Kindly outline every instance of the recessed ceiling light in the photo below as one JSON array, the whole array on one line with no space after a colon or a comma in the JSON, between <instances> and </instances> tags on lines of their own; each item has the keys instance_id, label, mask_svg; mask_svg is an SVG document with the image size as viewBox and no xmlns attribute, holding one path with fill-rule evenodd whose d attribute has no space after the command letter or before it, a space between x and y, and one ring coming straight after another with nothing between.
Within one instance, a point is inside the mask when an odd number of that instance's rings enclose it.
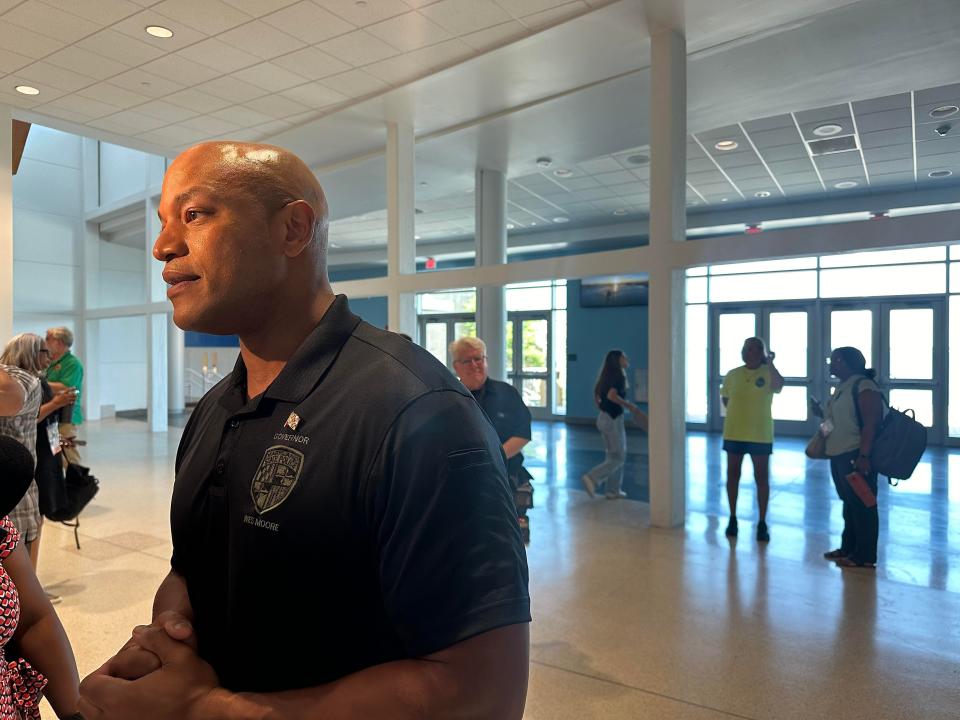
<instances>
[{"instance_id":1,"label":"recessed ceiling light","mask_svg":"<svg viewBox=\"0 0 960 720\"><path fill-rule=\"evenodd\" d=\"M858 186L858 181L843 181L835 183L834 187L837 189L849 189Z\"/></svg>"},{"instance_id":2,"label":"recessed ceiling light","mask_svg":"<svg viewBox=\"0 0 960 720\"><path fill-rule=\"evenodd\" d=\"M644 165L649 163L650 159L648 155L642 154L635 154L627 157L627 163L635 165Z\"/></svg>"},{"instance_id":3,"label":"recessed ceiling light","mask_svg":"<svg viewBox=\"0 0 960 720\"><path fill-rule=\"evenodd\" d=\"M556 177L565 178L572 176L574 174L571 170L563 168L555 169L553 173Z\"/></svg>"},{"instance_id":4,"label":"recessed ceiling light","mask_svg":"<svg viewBox=\"0 0 960 720\"><path fill-rule=\"evenodd\" d=\"M839 125L834 123L828 123L817 126L812 130L813 134L822 137L827 137L835 135L841 132L843 128Z\"/></svg>"},{"instance_id":5,"label":"recessed ceiling light","mask_svg":"<svg viewBox=\"0 0 960 720\"><path fill-rule=\"evenodd\" d=\"M511 223L508 223L505 227L509 230L515 229L515 225Z\"/></svg>"},{"instance_id":6,"label":"recessed ceiling light","mask_svg":"<svg viewBox=\"0 0 960 720\"><path fill-rule=\"evenodd\" d=\"M426 187L430 184L426 181L421 181L419 184L420 187Z\"/></svg>"},{"instance_id":7,"label":"recessed ceiling light","mask_svg":"<svg viewBox=\"0 0 960 720\"><path fill-rule=\"evenodd\" d=\"M39 94L40 90L34 87L26 85L19 85L14 88L19 93L26 95L34 96Z\"/></svg>"},{"instance_id":8,"label":"recessed ceiling light","mask_svg":"<svg viewBox=\"0 0 960 720\"><path fill-rule=\"evenodd\" d=\"M553 218L553 222L556 223L560 223L560 224L569 222L569 218L567 217L560 216L558 217Z\"/></svg>"},{"instance_id":9,"label":"recessed ceiling light","mask_svg":"<svg viewBox=\"0 0 960 720\"><path fill-rule=\"evenodd\" d=\"M766 198L771 196L771 192L766 190L756 191L755 196L757 198Z\"/></svg>"},{"instance_id":10,"label":"recessed ceiling light","mask_svg":"<svg viewBox=\"0 0 960 720\"><path fill-rule=\"evenodd\" d=\"M619 208L613 211L613 215L619 216L623 216L627 214L628 214L628 210L624 208Z\"/></svg>"},{"instance_id":11,"label":"recessed ceiling light","mask_svg":"<svg viewBox=\"0 0 960 720\"><path fill-rule=\"evenodd\" d=\"M165 39L173 37L174 33L172 30L163 26L155 25L151 25L144 28L147 34L157 38Z\"/></svg>"},{"instance_id":12,"label":"recessed ceiling light","mask_svg":"<svg viewBox=\"0 0 960 720\"><path fill-rule=\"evenodd\" d=\"M537 222L535 221L531 221L530 224L532 226L536 226L537 224Z\"/></svg>"},{"instance_id":13,"label":"recessed ceiling light","mask_svg":"<svg viewBox=\"0 0 960 720\"><path fill-rule=\"evenodd\" d=\"M728 198L724 197L725 198L721 198L721 202L728 202Z\"/></svg>"},{"instance_id":14,"label":"recessed ceiling light","mask_svg":"<svg viewBox=\"0 0 960 720\"><path fill-rule=\"evenodd\" d=\"M330 242L329 245L330 248L337 248L341 247L340 244L332 242Z\"/></svg>"},{"instance_id":15,"label":"recessed ceiling light","mask_svg":"<svg viewBox=\"0 0 960 720\"><path fill-rule=\"evenodd\" d=\"M953 116L960 112L960 108L956 105L944 105L932 109L929 113L930 117L937 119L939 119Z\"/></svg>"},{"instance_id":16,"label":"recessed ceiling light","mask_svg":"<svg viewBox=\"0 0 960 720\"><path fill-rule=\"evenodd\" d=\"M415 235L414 238L416 240L420 240L421 238L421 236L419 235Z\"/></svg>"},{"instance_id":17,"label":"recessed ceiling light","mask_svg":"<svg viewBox=\"0 0 960 720\"><path fill-rule=\"evenodd\" d=\"M952 171L947 169L940 170L935 170L928 173L928 177L935 179L938 179L948 177L952 175Z\"/></svg>"},{"instance_id":18,"label":"recessed ceiling light","mask_svg":"<svg viewBox=\"0 0 960 720\"><path fill-rule=\"evenodd\" d=\"M537 165L542 168L549 168L552 164L552 159L548 157L539 157L536 161Z\"/></svg>"},{"instance_id":19,"label":"recessed ceiling light","mask_svg":"<svg viewBox=\"0 0 960 720\"><path fill-rule=\"evenodd\" d=\"M723 140L716 143L714 147L718 150L723 152L735 150L739 145L737 141L731 140Z\"/></svg>"}]
</instances>

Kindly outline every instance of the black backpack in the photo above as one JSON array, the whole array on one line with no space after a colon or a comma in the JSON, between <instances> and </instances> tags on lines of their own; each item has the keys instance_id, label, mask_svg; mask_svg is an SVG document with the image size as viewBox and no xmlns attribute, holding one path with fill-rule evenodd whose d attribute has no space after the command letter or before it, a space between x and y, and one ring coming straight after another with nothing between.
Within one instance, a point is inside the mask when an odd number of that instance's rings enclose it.
<instances>
[{"instance_id":1,"label":"black backpack","mask_svg":"<svg viewBox=\"0 0 960 720\"><path fill-rule=\"evenodd\" d=\"M927 429L915 419L914 410L910 409L903 411L890 407L884 395L880 393L886 412L879 425L870 458L871 464L876 472L887 477L891 485L894 479L909 479L927 447ZM853 397L858 423L862 429L863 423L858 402L858 394L862 378L856 381L853 388Z\"/></svg>"},{"instance_id":2,"label":"black backpack","mask_svg":"<svg viewBox=\"0 0 960 720\"><path fill-rule=\"evenodd\" d=\"M62 477L64 482L57 492L57 503L55 507L48 508L44 515L50 520L60 522L74 528L76 547L80 548L78 529L79 525L79 516L82 511L96 495L99 489L99 482L96 477L92 475L87 467L77 464L69 463Z\"/></svg>"}]
</instances>

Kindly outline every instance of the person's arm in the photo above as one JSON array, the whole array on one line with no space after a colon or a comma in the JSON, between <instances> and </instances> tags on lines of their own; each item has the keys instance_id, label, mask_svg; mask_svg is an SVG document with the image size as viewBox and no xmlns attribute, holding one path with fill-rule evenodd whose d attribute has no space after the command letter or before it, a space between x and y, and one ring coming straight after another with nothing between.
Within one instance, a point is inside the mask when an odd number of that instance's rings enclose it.
<instances>
[{"instance_id":1,"label":"person's arm","mask_svg":"<svg viewBox=\"0 0 960 720\"><path fill-rule=\"evenodd\" d=\"M611 387L608 391L607 395L607 399L616 404L624 408L634 414L641 412L635 404L620 396L616 388Z\"/></svg>"},{"instance_id":2,"label":"person's arm","mask_svg":"<svg viewBox=\"0 0 960 720\"><path fill-rule=\"evenodd\" d=\"M216 679L211 669L186 646L173 641L155 626L136 631L135 638L142 646L162 658L162 669L128 685L128 692L141 684L179 689L152 705L150 718L188 720L367 720L375 717L396 720L419 720L423 718L456 718L460 720L520 720L524 709L529 659L529 630L525 622L489 631L419 659L397 661L374 666L321 686L277 693L235 693L209 684ZM87 720L135 716L136 708L117 702L117 695L91 693L86 681L81 710Z\"/></svg>"},{"instance_id":3,"label":"person's arm","mask_svg":"<svg viewBox=\"0 0 960 720\"><path fill-rule=\"evenodd\" d=\"M53 398L49 402L41 404L37 420L38 423L46 419L49 415L66 406L74 403L76 396L73 392L66 391L56 392Z\"/></svg>"},{"instance_id":4,"label":"person's arm","mask_svg":"<svg viewBox=\"0 0 960 720\"><path fill-rule=\"evenodd\" d=\"M512 436L505 441L502 445L505 454L508 460L521 452L522 448L530 442L530 439L516 436Z\"/></svg>"},{"instance_id":5,"label":"person's arm","mask_svg":"<svg viewBox=\"0 0 960 720\"><path fill-rule=\"evenodd\" d=\"M766 359L766 362L769 368L771 379L771 390L775 393L781 392L785 382L783 377L774 364L775 353L769 352Z\"/></svg>"},{"instance_id":6,"label":"person's arm","mask_svg":"<svg viewBox=\"0 0 960 720\"><path fill-rule=\"evenodd\" d=\"M4 370L0 367L0 416L14 416L20 413L23 408L23 404L25 400L25 394L22 386Z\"/></svg>"},{"instance_id":7,"label":"person's arm","mask_svg":"<svg viewBox=\"0 0 960 720\"><path fill-rule=\"evenodd\" d=\"M863 424L860 435L859 455L855 463L858 470L867 475L871 469L870 458L877 433L882 414L882 401L879 393L872 390L861 390L858 394L856 401L858 403Z\"/></svg>"},{"instance_id":8,"label":"person's arm","mask_svg":"<svg viewBox=\"0 0 960 720\"><path fill-rule=\"evenodd\" d=\"M23 657L49 680L44 693L59 718L69 717L77 711L79 694L79 678L75 658L70 643L59 619L44 592L34 572L25 544L21 542L3 562L3 566L13 581L20 599L20 617L14 637L14 641Z\"/></svg>"}]
</instances>

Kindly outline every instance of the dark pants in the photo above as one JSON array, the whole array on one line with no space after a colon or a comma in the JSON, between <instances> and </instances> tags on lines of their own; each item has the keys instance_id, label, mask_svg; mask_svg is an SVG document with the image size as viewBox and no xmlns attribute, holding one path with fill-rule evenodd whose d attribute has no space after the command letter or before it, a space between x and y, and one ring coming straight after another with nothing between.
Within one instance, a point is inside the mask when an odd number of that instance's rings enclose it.
<instances>
[{"instance_id":1,"label":"dark pants","mask_svg":"<svg viewBox=\"0 0 960 720\"><path fill-rule=\"evenodd\" d=\"M854 470L853 463L859 455L859 450L854 450L847 453L830 458L831 472L835 487L843 505L843 515L844 525L840 548L848 558L859 564L876 563L879 528L878 510L877 505L869 509L856 494L845 477ZM877 494L877 474L872 472L864 478L874 495Z\"/></svg>"}]
</instances>

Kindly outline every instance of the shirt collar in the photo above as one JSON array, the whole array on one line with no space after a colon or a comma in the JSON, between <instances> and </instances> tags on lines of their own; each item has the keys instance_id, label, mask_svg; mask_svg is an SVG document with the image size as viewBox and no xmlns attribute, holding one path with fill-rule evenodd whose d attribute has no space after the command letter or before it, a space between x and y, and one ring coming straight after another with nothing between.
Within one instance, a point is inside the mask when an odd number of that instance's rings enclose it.
<instances>
[{"instance_id":1,"label":"shirt collar","mask_svg":"<svg viewBox=\"0 0 960 720\"><path fill-rule=\"evenodd\" d=\"M319 323L304 340L278 376L264 392L262 397L297 403L301 402L320 381L362 319L351 312L345 295L337 295ZM246 384L246 370L242 355L238 356L232 375L232 384L242 392Z\"/></svg>"}]
</instances>

